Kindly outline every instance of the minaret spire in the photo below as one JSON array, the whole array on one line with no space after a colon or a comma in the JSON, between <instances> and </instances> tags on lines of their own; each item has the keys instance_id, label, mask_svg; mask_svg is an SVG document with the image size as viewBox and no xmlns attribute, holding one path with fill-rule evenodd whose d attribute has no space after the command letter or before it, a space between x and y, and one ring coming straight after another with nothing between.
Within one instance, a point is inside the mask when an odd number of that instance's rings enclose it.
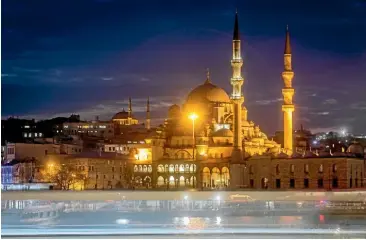
<instances>
[{"instance_id":1,"label":"minaret spire","mask_svg":"<svg viewBox=\"0 0 366 240\"><path fill-rule=\"evenodd\" d=\"M147 99L147 104L146 119L146 127L145 125L146 129L150 130L149 129L151 128L150 123L151 119L150 118L150 105L149 96Z\"/></svg>"},{"instance_id":2,"label":"minaret spire","mask_svg":"<svg viewBox=\"0 0 366 240\"><path fill-rule=\"evenodd\" d=\"M209 68L207 68L206 71L206 77L205 84L210 83L211 83L210 76Z\"/></svg>"},{"instance_id":3,"label":"minaret spire","mask_svg":"<svg viewBox=\"0 0 366 240\"><path fill-rule=\"evenodd\" d=\"M291 49L290 40L290 36L288 26L287 24L286 29L286 34L285 43L285 47L284 54L291 54Z\"/></svg>"},{"instance_id":4,"label":"minaret spire","mask_svg":"<svg viewBox=\"0 0 366 240\"><path fill-rule=\"evenodd\" d=\"M231 96L231 100L233 104L234 110L234 119L233 123L234 137L234 144L233 142L234 148L232 154L232 161L236 162L240 162L242 159L242 132L241 128L242 128L241 122L242 118L242 105L244 101L244 97L242 94L242 87L244 80L241 74L241 70L243 63L241 55L241 44L239 30L238 18L238 14L236 11L235 18L233 38L233 54L231 62L232 70L231 84L233 88Z\"/></svg>"},{"instance_id":5,"label":"minaret spire","mask_svg":"<svg viewBox=\"0 0 366 240\"><path fill-rule=\"evenodd\" d=\"M240 40L239 27L238 21L238 17L237 8L236 11L235 20L234 27L233 40Z\"/></svg>"},{"instance_id":6,"label":"minaret spire","mask_svg":"<svg viewBox=\"0 0 366 240\"><path fill-rule=\"evenodd\" d=\"M284 53L284 70L282 73L282 78L284 82L284 88L282 89L283 101L282 110L284 114L284 147L288 154L293 154L293 113L295 109L293 102L293 96L295 92L294 88L292 86L292 82L294 74L292 67L292 55L290 43L290 36L289 31L287 25L286 30L285 46Z\"/></svg>"}]
</instances>

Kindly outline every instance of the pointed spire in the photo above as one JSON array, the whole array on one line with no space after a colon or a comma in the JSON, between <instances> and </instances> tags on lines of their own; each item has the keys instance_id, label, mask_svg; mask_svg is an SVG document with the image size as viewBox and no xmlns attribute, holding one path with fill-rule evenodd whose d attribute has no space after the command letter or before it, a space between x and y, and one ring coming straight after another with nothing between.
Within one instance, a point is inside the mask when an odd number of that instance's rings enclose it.
<instances>
[{"instance_id":1,"label":"pointed spire","mask_svg":"<svg viewBox=\"0 0 366 240\"><path fill-rule=\"evenodd\" d=\"M291 54L291 51L290 38L288 26L287 24L286 28L286 32L285 47L284 54Z\"/></svg>"},{"instance_id":2,"label":"pointed spire","mask_svg":"<svg viewBox=\"0 0 366 240\"><path fill-rule=\"evenodd\" d=\"M206 71L206 77L205 84L211 83L210 76L209 68L207 68Z\"/></svg>"},{"instance_id":3,"label":"pointed spire","mask_svg":"<svg viewBox=\"0 0 366 240\"><path fill-rule=\"evenodd\" d=\"M233 40L240 40L239 28L238 19L238 14L236 9L235 22L234 27Z\"/></svg>"}]
</instances>

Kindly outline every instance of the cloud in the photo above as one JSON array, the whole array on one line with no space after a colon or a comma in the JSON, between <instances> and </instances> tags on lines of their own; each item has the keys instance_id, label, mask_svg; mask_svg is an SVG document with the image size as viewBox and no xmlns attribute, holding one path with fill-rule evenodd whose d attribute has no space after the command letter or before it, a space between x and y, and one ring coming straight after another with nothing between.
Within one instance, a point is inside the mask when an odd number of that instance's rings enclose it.
<instances>
[{"instance_id":1,"label":"cloud","mask_svg":"<svg viewBox=\"0 0 366 240\"><path fill-rule=\"evenodd\" d=\"M34 73L38 73L42 71L41 69L34 69L19 67L13 67L14 72L15 71L22 72Z\"/></svg>"},{"instance_id":2,"label":"cloud","mask_svg":"<svg viewBox=\"0 0 366 240\"><path fill-rule=\"evenodd\" d=\"M351 109L365 111L366 109L366 102L362 101L361 102L353 103L350 105Z\"/></svg>"},{"instance_id":3,"label":"cloud","mask_svg":"<svg viewBox=\"0 0 366 240\"><path fill-rule=\"evenodd\" d=\"M140 81L142 82L146 82L150 81L150 79L145 77L141 77Z\"/></svg>"},{"instance_id":4,"label":"cloud","mask_svg":"<svg viewBox=\"0 0 366 240\"><path fill-rule=\"evenodd\" d=\"M15 77L18 75L16 74L9 74L3 73L5 74L1 74L1 77Z\"/></svg>"},{"instance_id":5,"label":"cloud","mask_svg":"<svg viewBox=\"0 0 366 240\"><path fill-rule=\"evenodd\" d=\"M111 119L114 114L128 108L128 98L122 100L116 101L110 101L101 103L73 111L69 111L47 114L40 114L22 115L18 118L31 119L35 119L37 120L53 118L62 116L65 117L69 116L72 114L79 114L82 120L93 120L97 115L101 119L107 120ZM161 97L150 97L150 108L152 115L152 122L157 124L164 123L158 121L165 118L161 118L161 116L167 113L167 109L172 105L176 97L177 96L165 96ZM147 100L146 98L132 98L132 110L135 116L141 120L143 120L145 116ZM3 120L9 117L11 116L3 116ZM156 114L156 117L153 116Z\"/></svg>"},{"instance_id":6,"label":"cloud","mask_svg":"<svg viewBox=\"0 0 366 240\"><path fill-rule=\"evenodd\" d=\"M331 113L327 111L322 111L324 112L312 112L309 114L318 115L328 115Z\"/></svg>"},{"instance_id":7,"label":"cloud","mask_svg":"<svg viewBox=\"0 0 366 240\"><path fill-rule=\"evenodd\" d=\"M278 102L284 100L281 98L276 98L278 99L266 100L259 100L255 101L255 104L258 105L270 105L270 104Z\"/></svg>"},{"instance_id":8,"label":"cloud","mask_svg":"<svg viewBox=\"0 0 366 240\"><path fill-rule=\"evenodd\" d=\"M111 81L115 79L112 77L101 77L101 80L106 81Z\"/></svg>"},{"instance_id":9,"label":"cloud","mask_svg":"<svg viewBox=\"0 0 366 240\"><path fill-rule=\"evenodd\" d=\"M331 98L332 99L325 99L327 100L323 101L323 104L327 104L331 105L336 104L339 102L335 99Z\"/></svg>"}]
</instances>

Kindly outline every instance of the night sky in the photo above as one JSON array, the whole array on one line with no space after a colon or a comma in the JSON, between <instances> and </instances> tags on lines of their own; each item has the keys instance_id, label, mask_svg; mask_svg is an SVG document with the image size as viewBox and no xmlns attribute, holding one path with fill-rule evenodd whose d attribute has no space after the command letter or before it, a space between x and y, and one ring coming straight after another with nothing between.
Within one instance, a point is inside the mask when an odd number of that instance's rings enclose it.
<instances>
[{"instance_id":1,"label":"night sky","mask_svg":"<svg viewBox=\"0 0 366 240\"><path fill-rule=\"evenodd\" d=\"M230 92L232 34L234 22L235 9L238 9L244 64L243 73L245 80L243 88L249 119L260 125L261 129L270 134L282 127L281 98L285 25L289 24L293 56L295 98L296 110L294 114L296 128L302 124L313 131L346 129L355 133L366 133L366 1L360 0L310 0L304 1L282 0L212 1L204 0L194 1L64 0L2 0L2 13L1 112L3 118L13 116L40 119L77 113L84 119L93 120L98 114L101 119L108 119L127 106L128 96L132 97L133 109L141 120L144 116L146 97L151 96L153 124L160 123L167 114L167 108L174 103L182 104L191 89L205 81L205 68L210 68L212 82Z\"/></svg>"}]
</instances>

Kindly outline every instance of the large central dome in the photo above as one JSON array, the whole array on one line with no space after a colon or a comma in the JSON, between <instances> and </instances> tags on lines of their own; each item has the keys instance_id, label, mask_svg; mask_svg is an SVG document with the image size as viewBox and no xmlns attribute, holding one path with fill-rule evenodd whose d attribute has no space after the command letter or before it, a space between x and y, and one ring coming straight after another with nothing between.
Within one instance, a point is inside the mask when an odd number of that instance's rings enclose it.
<instances>
[{"instance_id":1,"label":"large central dome","mask_svg":"<svg viewBox=\"0 0 366 240\"><path fill-rule=\"evenodd\" d=\"M204 84L200 85L191 91L188 96L187 99L186 103L196 103L215 102L226 103L230 103L230 99L227 93L221 88L213 84L209 81L206 81Z\"/></svg>"}]
</instances>

